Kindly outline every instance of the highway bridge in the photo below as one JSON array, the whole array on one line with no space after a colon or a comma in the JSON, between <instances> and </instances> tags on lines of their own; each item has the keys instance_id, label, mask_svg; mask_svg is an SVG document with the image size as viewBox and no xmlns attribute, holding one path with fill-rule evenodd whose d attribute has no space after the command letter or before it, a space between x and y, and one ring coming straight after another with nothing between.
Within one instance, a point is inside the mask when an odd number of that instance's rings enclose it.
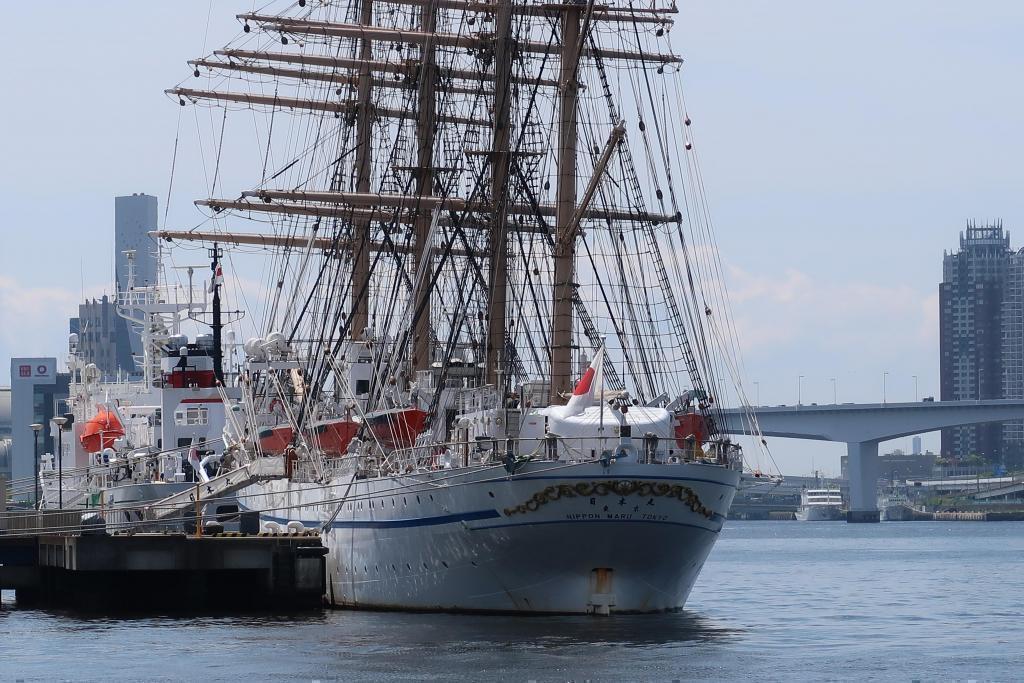
<instances>
[{"instance_id":1,"label":"highway bridge","mask_svg":"<svg viewBox=\"0 0 1024 683\"><path fill-rule=\"evenodd\" d=\"M1024 419L1024 400L989 399L968 401L927 401L912 403L839 404L766 407L752 407L763 435L768 436L841 442L847 443L850 490L850 510L848 516L849 522L877 522L879 518L876 495L876 483L878 476L878 444L883 441L955 426ZM725 410L724 432L732 434L752 434L742 410Z\"/></svg>"}]
</instances>

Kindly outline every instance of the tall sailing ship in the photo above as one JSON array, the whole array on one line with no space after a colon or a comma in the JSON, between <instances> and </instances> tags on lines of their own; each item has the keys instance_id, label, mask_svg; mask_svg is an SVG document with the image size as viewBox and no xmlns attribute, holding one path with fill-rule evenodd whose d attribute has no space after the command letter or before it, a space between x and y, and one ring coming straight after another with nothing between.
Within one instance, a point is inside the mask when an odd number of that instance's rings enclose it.
<instances>
[{"instance_id":1,"label":"tall sailing ship","mask_svg":"<svg viewBox=\"0 0 1024 683\"><path fill-rule=\"evenodd\" d=\"M191 230L160 230L161 240L263 257L264 290L235 292L259 327L245 345L234 419L245 423L225 435L223 449L285 460L285 476L251 482L236 494L242 508L258 512L266 526L319 529L328 547L328 598L335 606L545 613L654 612L682 607L721 529L739 481L742 454L719 429L723 402L737 395L741 365L679 75L682 62L668 40L677 8L661 4L452 0L299 0L279 9L237 15L242 29L230 45L190 62L191 76L169 92L183 107L207 108L195 116L204 147L210 195L197 201L206 218ZM254 176L231 188L230 153L243 147L256 161L245 168ZM255 132L255 142L241 147L233 130Z\"/></svg>"}]
</instances>

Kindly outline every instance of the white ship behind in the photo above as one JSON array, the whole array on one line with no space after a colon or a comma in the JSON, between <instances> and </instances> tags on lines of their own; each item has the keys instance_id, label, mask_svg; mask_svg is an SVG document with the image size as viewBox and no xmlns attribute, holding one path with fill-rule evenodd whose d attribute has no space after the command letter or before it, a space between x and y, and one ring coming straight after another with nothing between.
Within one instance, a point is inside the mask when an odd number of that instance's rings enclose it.
<instances>
[{"instance_id":1,"label":"white ship behind","mask_svg":"<svg viewBox=\"0 0 1024 683\"><path fill-rule=\"evenodd\" d=\"M796 513L796 520L801 521L839 521L847 519L840 488L832 487L805 489L801 492L801 504Z\"/></svg>"}]
</instances>

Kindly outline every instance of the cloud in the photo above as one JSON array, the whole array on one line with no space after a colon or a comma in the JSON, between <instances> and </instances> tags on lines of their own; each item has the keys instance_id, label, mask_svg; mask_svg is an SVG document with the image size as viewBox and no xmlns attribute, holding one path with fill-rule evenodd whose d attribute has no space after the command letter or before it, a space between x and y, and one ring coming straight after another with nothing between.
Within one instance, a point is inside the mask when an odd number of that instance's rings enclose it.
<instances>
[{"instance_id":1,"label":"cloud","mask_svg":"<svg viewBox=\"0 0 1024 683\"><path fill-rule=\"evenodd\" d=\"M11 277L0 275L0 374L0 378L6 378L11 356L59 356L65 353L69 318L76 314L81 293L67 288L56 286L23 286ZM100 292L101 288L91 287L86 294L93 297L93 291Z\"/></svg>"},{"instance_id":2,"label":"cloud","mask_svg":"<svg viewBox=\"0 0 1024 683\"><path fill-rule=\"evenodd\" d=\"M827 350L839 354L897 355L901 352L918 352L937 349L938 325L937 293L901 284L890 285L876 282L836 282L814 278L798 269L788 268L779 273L751 273L735 266L728 266L730 295L744 350L759 355L783 349Z\"/></svg>"}]
</instances>

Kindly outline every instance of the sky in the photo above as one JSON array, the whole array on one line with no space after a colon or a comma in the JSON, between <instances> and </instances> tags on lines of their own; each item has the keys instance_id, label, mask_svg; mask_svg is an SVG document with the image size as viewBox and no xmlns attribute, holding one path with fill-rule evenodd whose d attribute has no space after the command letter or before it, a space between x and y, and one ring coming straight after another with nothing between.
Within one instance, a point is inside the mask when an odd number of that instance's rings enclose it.
<instances>
[{"instance_id":1,"label":"sky","mask_svg":"<svg viewBox=\"0 0 1024 683\"><path fill-rule=\"evenodd\" d=\"M773 405L832 401L834 382L839 402L880 402L909 400L917 398L938 394L938 287L943 251L955 249L966 220L1002 219L1016 249L1023 230L1024 91L1018 85L1024 69L1024 2L951 2L943 0L738 2L680 0L672 41L684 59L684 86L746 364L746 381L751 399ZM88 3L8 3L3 11L9 27L2 45L0 132L0 384L6 384L10 356L61 355L66 351L67 323L80 299L112 289L114 196L142 191L159 197L161 222L169 228L191 227L202 218L190 202L205 195L202 163L180 147L168 206L175 141L194 129L192 108L183 109L162 92L190 75L185 60L209 53L239 33L234 14L255 8L252 0L94 0ZM774 462L786 474L837 473L844 445L772 439ZM925 447L938 450L937 434L925 437ZM909 449L909 438L882 445Z\"/></svg>"}]
</instances>

